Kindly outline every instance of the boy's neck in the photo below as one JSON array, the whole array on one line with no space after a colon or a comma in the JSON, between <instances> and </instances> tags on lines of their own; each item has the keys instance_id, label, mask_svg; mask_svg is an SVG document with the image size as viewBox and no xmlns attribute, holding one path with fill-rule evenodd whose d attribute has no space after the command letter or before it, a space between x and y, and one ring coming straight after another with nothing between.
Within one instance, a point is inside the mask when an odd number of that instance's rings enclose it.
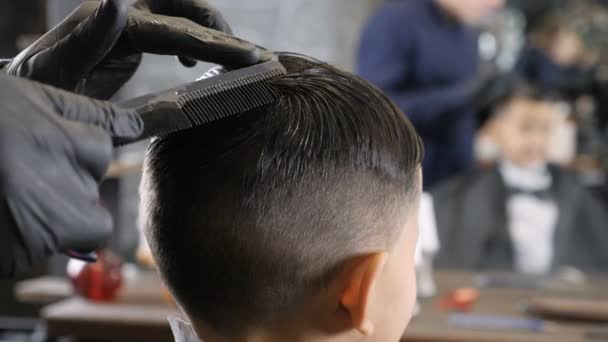
<instances>
[{"instance_id":1,"label":"boy's neck","mask_svg":"<svg viewBox=\"0 0 608 342\"><path fill-rule=\"evenodd\" d=\"M339 342L370 341L359 333L353 330L343 330L342 327L334 327L334 330L330 327L319 327L317 330L307 326L302 322L293 321L292 323L284 322L278 327L271 329L260 329L249 331L241 336L223 336L214 332L214 331L201 326L196 329L198 334L201 338L201 342L282 342L286 341L295 342Z\"/></svg>"},{"instance_id":2,"label":"boy's neck","mask_svg":"<svg viewBox=\"0 0 608 342\"><path fill-rule=\"evenodd\" d=\"M271 334L259 332L255 333L252 333L242 336L237 337L231 336L232 337L216 336L212 334L203 333L204 338L202 338L202 342L268 342L291 341L300 341L305 342L313 340L308 339L304 339L293 335L296 334L289 334L289 336L282 334Z\"/></svg>"},{"instance_id":3,"label":"boy's neck","mask_svg":"<svg viewBox=\"0 0 608 342\"><path fill-rule=\"evenodd\" d=\"M197 324L195 329L202 342L282 342L286 341L301 342L337 342L370 341L374 338L367 338L351 327L350 317L344 313L335 317L335 313L327 315L326 312L331 312L332 308L331 301L327 301L324 294L317 298L313 298L295 314L269 326L251 329L238 336L223 336L205 324Z\"/></svg>"},{"instance_id":4,"label":"boy's neck","mask_svg":"<svg viewBox=\"0 0 608 342\"><path fill-rule=\"evenodd\" d=\"M215 331L215 330L204 324L197 324L195 329L197 333L201 338L202 342L263 342L296 341L300 341L304 342L313 341L308 335L300 332L302 329L294 324L284 323L280 329L252 329L242 333L243 334L226 336Z\"/></svg>"},{"instance_id":5,"label":"boy's neck","mask_svg":"<svg viewBox=\"0 0 608 342\"><path fill-rule=\"evenodd\" d=\"M356 337L353 338L353 335L347 334L331 337L323 337L321 333L307 332L287 332L281 333L271 332L254 332L256 333L251 333L246 336L234 337L227 337L215 336L208 334L200 334L204 336L201 342L282 342L286 341L301 342L340 342L357 341ZM182 341L185 342L191 342L189 341Z\"/></svg>"}]
</instances>

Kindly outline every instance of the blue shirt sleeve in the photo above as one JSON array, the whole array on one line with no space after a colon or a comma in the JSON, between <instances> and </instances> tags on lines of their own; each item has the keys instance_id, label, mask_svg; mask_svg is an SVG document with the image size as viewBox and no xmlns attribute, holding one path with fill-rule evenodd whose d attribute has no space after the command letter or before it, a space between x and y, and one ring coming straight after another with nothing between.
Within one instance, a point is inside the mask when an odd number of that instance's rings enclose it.
<instances>
[{"instance_id":1,"label":"blue shirt sleeve","mask_svg":"<svg viewBox=\"0 0 608 342\"><path fill-rule=\"evenodd\" d=\"M444 86L427 87L417 90L417 85L413 84L411 73L414 62L416 45L415 33L416 19L410 17L404 18L403 13L395 10L390 6L386 6L378 11L369 21L362 35L358 52L358 74L379 87L411 120L418 127L434 124L446 115L469 104L473 91L472 82L456 83ZM424 39L432 39L431 35Z\"/></svg>"}]
</instances>

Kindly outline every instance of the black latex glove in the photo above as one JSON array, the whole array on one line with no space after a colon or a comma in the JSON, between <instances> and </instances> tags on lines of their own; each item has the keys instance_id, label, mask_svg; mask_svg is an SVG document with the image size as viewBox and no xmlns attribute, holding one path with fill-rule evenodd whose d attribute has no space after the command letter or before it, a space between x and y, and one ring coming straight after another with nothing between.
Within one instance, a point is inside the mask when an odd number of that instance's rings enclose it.
<instances>
[{"instance_id":1,"label":"black latex glove","mask_svg":"<svg viewBox=\"0 0 608 342\"><path fill-rule=\"evenodd\" d=\"M255 64L271 58L271 53L223 32L230 32L230 28L219 13L204 0L139 0L131 7L127 7L125 0L86 1L62 22L17 56L5 68L9 74L25 77L61 88L101 99L109 99L134 74L140 64L142 52L179 56L184 65L193 67L195 59L234 68Z\"/></svg>"},{"instance_id":2,"label":"black latex glove","mask_svg":"<svg viewBox=\"0 0 608 342\"><path fill-rule=\"evenodd\" d=\"M112 138L136 137L141 134L143 127L141 120L133 113L106 102L89 99L31 81L0 75L0 278L14 276L26 272L51 254L73 250L88 252L94 250L111 236L112 219L108 212L100 206L98 186L112 159Z\"/></svg>"}]
</instances>

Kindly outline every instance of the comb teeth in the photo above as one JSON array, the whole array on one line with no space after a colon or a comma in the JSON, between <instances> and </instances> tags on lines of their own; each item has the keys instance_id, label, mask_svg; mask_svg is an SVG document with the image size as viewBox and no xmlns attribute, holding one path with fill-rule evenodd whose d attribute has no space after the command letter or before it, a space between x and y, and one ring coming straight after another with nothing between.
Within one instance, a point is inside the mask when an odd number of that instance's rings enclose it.
<instances>
[{"instance_id":1,"label":"comb teeth","mask_svg":"<svg viewBox=\"0 0 608 342\"><path fill-rule=\"evenodd\" d=\"M252 109L273 103L278 100L279 96L275 89L266 81L280 76L284 73L280 70L270 70L263 73L252 75L222 83L203 89L197 90L181 95L177 102L178 105L186 115L192 126L196 126L224 118L233 115L243 113Z\"/></svg>"},{"instance_id":2,"label":"comb teeth","mask_svg":"<svg viewBox=\"0 0 608 342\"><path fill-rule=\"evenodd\" d=\"M268 81L287 74L285 68L276 60L271 60L260 64L218 75L183 85L157 93L142 96L120 103L126 108L136 109L144 124L144 132L139 136L134 138L115 140L113 145L118 146L132 143L152 137L164 135L204 124L230 116L243 113L259 107L271 104L278 100L279 95Z\"/></svg>"}]
</instances>

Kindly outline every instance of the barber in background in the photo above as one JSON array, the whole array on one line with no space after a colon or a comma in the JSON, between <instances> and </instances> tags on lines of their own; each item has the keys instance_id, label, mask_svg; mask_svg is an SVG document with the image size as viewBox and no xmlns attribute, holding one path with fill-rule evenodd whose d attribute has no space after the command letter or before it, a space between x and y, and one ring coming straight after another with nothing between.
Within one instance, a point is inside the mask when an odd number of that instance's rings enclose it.
<instances>
[{"instance_id":1,"label":"barber in background","mask_svg":"<svg viewBox=\"0 0 608 342\"><path fill-rule=\"evenodd\" d=\"M480 83L476 78L479 63L477 31L472 26L503 6L505 0L412 0L386 2L370 20L362 35L358 56L358 71L360 75L379 86L400 108L410 118L424 141L425 147L425 157L423 168L425 189L469 167L473 160L473 137L476 124L472 101Z\"/></svg>"},{"instance_id":2,"label":"barber in background","mask_svg":"<svg viewBox=\"0 0 608 342\"><path fill-rule=\"evenodd\" d=\"M192 66L199 60L235 67L241 67L268 59L269 55L253 45L230 36L230 29L219 13L203 0L139 0L130 8L124 0L87 1L61 23L13 59L0 61L0 278L23 274L52 254L72 250L88 252L96 249L111 236L111 216L100 206L98 187L112 159L112 139L136 137L143 131L142 122L134 113L105 102L69 93L76 92L101 99L109 99L137 70L143 52L178 56L184 66Z\"/></svg>"}]
</instances>

